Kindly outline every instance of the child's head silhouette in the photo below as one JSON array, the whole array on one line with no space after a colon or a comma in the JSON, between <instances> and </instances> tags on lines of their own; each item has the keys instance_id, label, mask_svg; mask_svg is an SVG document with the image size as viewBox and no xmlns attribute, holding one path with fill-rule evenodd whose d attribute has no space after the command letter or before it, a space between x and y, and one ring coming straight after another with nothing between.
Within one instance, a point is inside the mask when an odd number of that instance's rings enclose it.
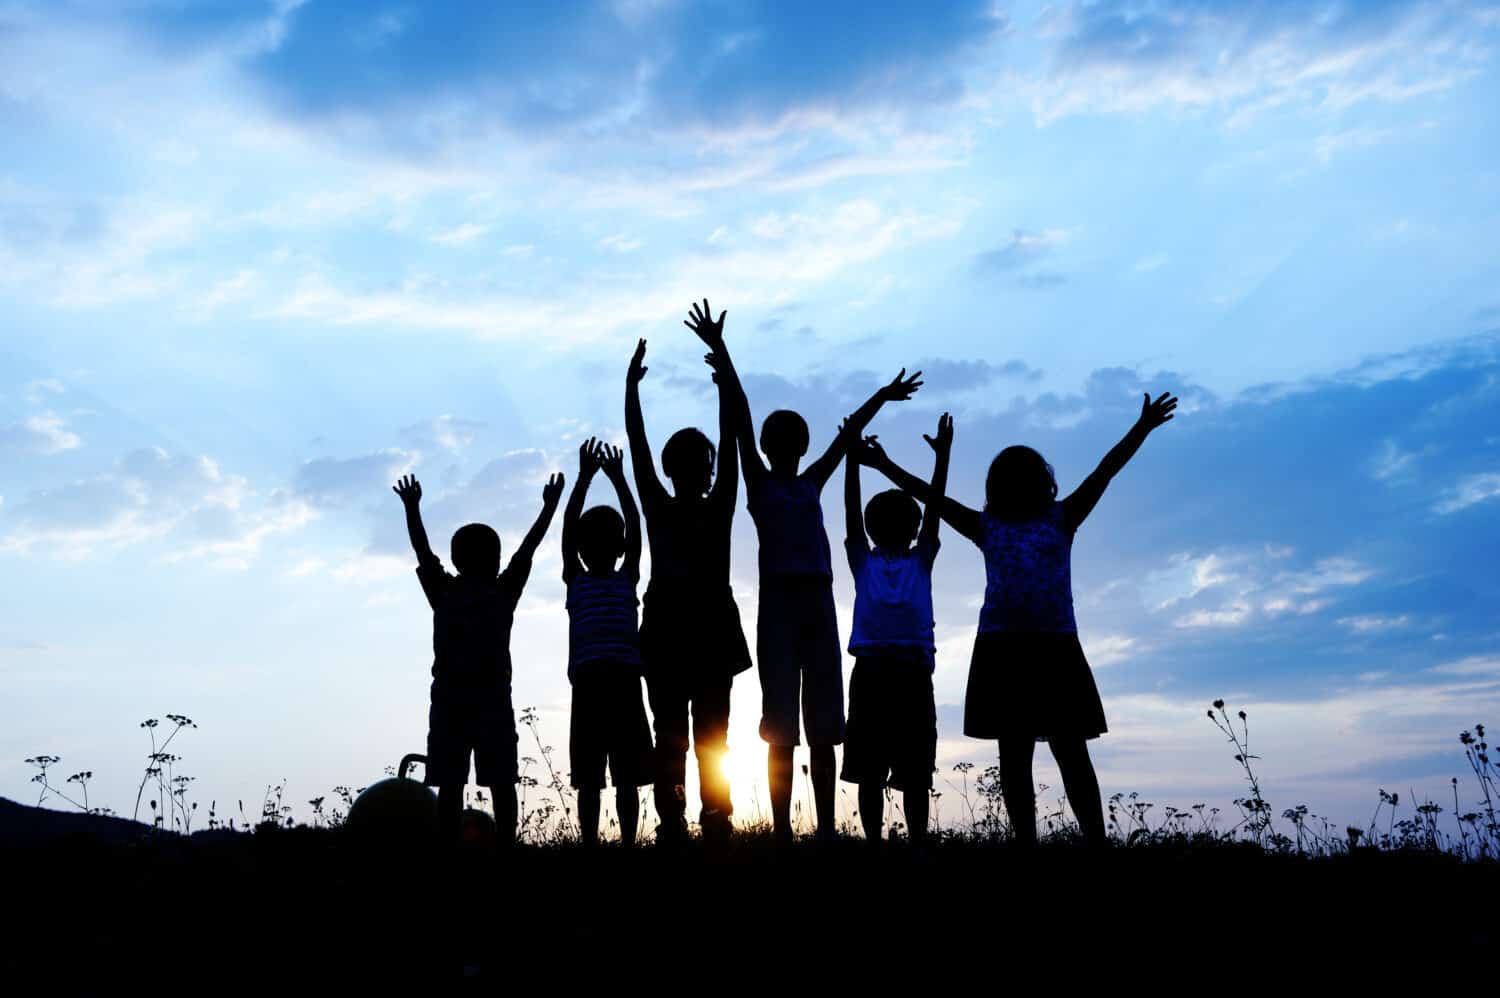
<instances>
[{"instance_id":1,"label":"child's head silhouette","mask_svg":"<svg viewBox=\"0 0 1500 998\"><path fill-rule=\"evenodd\" d=\"M577 525L577 553L588 571L598 574L608 573L614 569L616 562L625 552L625 524L621 514L610 506L593 506L580 515Z\"/></svg>"},{"instance_id":2,"label":"child's head silhouette","mask_svg":"<svg viewBox=\"0 0 1500 998\"><path fill-rule=\"evenodd\" d=\"M498 534L489 526L479 523L471 523L460 528L454 533L451 543L451 555L453 563L460 576L481 580L494 579L500 572L501 543Z\"/></svg>"},{"instance_id":3,"label":"child's head silhouette","mask_svg":"<svg viewBox=\"0 0 1500 998\"><path fill-rule=\"evenodd\" d=\"M986 512L1001 519L1014 520L1033 518L1044 514L1056 498L1058 490L1053 470L1039 452L1027 446L1015 445L1002 450L991 463L986 480Z\"/></svg>"},{"instance_id":4,"label":"child's head silhouette","mask_svg":"<svg viewBox=\"0 0 1500 998\"><path fill-rule=\"evenodd\" d=\"M877 548L887 553L898 554L908 550L916 536L921 524L921 510L914 499L902 491L893 489L879 492L867 503L864 514L866 530Z\"/></svg>"},{"instance_id":5,"label":"child's head silhouette","mask_svg":"<svg viewBox=\"0 0 1500 998\"><path fill-rule=\"evenodd\" d=\"M798 413L788 410L776 410L768 415L763 423L760 438L761 448L774 468L790 466L794 470L801 458L807 451L810 441L810 433L807 423Z\"/></svg>"},{"instance_id":6,"label":"child's head silhouette","mask_svg":"<svg viewBox=\"0 0 1500 998\"><path fill-rule=\"evenodd\" d=\"M679 430L670 437L662 450L661 461L664 473L673 482L675 494L679 497L692 496L702 496L708 493L712 484L716 455L716 447L699 429L690 427Z\"/></svg>"}]
</instances>

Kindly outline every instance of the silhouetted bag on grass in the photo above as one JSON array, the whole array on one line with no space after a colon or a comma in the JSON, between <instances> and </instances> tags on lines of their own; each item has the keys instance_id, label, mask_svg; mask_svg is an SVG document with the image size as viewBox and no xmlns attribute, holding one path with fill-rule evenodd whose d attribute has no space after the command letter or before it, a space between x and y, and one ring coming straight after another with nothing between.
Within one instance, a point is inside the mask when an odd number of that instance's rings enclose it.
<instances>
[{"instance_id":1,"label":"silhouetted bag on grass","mask_svg":"<svg viewBox=\"0 0 1500 998\"><path fill-rule=\"evenodd\" d=\"M964 732L967 736L986 739L1075 737L1094 738L1108 731L1103 709L1092 672L1076 633L1003 631L979 632L972 655L965 700Z\"/></svg>"}]
</instances>

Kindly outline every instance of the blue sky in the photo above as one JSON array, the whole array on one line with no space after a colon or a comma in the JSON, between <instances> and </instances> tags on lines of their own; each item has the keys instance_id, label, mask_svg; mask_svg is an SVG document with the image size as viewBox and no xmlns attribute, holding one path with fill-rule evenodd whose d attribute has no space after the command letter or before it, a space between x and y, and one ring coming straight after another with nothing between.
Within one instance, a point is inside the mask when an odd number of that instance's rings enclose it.
<instances>
[{"instance_id":1,"label":"blue sky","mask_svg":"<svg viewBox=\"0 0 1500 998\"><path fill-rule=\"evenodd\" d=\"M622 437L623 371L637 337L650 338L647 420L657 445L678 425L714 423L714 393L681 318L696 297L729 309L728 335L758 412L792 405L825 437L873 386L903 366L927 371L927 388L876 424L893 455L926 472L925 432L945 407L958 419L953 491L977 503L987 459L1015 440L1041 447L1070 488L1128 426L1142 390L1174 390L1185 405L1111 489L1074 551L1079 618L1114 729L1096 749L1106 792L1140 790L1163 803L1227 802L1241 788L1203 709L1220 695L1249 709L1272 803L1362 820L1380 786L1439 797L1459 770L1456 731L1500 715L1500 631L1493 554L1500 546L1500 123L1500 6L1456 3L796 4L647 1L553 5L280 3L0 3L0 571L0 794L28 797L26 757L47 751L96 774L95 798L127 807L144 718L178 710L201 722L181 747L202 799L251 801L284 777L295 801L369 780L424 737L429 630L390 481L407 470L423 477L434 537L479 518L516 543L552 469L570 473L580 437ZM551 744L565 744L565 624L554 532L516 624L516 702L540 707ZM943 766L993 753L959 736L958 707L983 577L978 556L949 535L937 576ZM730 743L741 813L753 812L758 692L750 676L737 687ZM737 517L735 579L746 614L754 613L753 530ZM843 536L835 491L828 529Z\"/></svg>"}]
</instances>

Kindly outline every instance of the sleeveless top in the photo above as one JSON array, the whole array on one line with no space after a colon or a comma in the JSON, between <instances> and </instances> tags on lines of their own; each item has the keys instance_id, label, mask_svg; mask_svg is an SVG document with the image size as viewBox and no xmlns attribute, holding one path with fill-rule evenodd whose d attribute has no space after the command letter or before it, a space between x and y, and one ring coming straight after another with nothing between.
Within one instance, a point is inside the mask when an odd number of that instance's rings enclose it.
<instances>
[{"instance_id":1,"label":"sleeveless top","mask_svg":"<svg viewBox=\"0 0 1500 998\"><path fill-rule=\"evenodd\" d=\"M636 580L624 572L616 571L608 575L598 576L580 571L568 586L566 604L569 615L569 652L568 673L570 680L574 679L576 670L586 665L607 663L614 667L624 667L638 674L641 669L637 616Z\"/></svg>"},{"instance_id":2,"label":"sleeveless top","mask_svg":"<svg viewBox=\"0 0 1500 998\"><path fill-rule=\"evenodd\" d=\"M761 577L796 575L832 578L830 547L824 523L819 486L801 477L788 479L766 475L753 482L747 482L747 507L757 528L759 544L759 566Z\"/></svg>"},{"instance_id":3,"label":"sleeveless top","mask_svg":"<svg viewBox=\"0 0 1500 998\"><path fill-rule=\"evenodd\" d=\"M921 544L904 554L892 556L869 548L862 539L849 539L846 545L855 583L853 622L848 649L851 654L889 653L898 649L917 654L931 668L935 666L934 615L932 593L932 569L937 547L924 551Z\"/></svg>"},{"instance_id":4,"label":"sleeveless top","mask_svg":"<svg viewBox=\"0 0 1500 998\"><path fill-rule=\"evenodd\" d=\"M983 535L981 546L984 555L987 583L978 628L980 632L1036 632L1074 634L1077 630L1073 607L1070 560L1073 534L1066 521L1062 504L1054 502L1049 511L1040 517L1022 521L1006 521L987 515L982 515Z\"/></svg>"}]
</instances>

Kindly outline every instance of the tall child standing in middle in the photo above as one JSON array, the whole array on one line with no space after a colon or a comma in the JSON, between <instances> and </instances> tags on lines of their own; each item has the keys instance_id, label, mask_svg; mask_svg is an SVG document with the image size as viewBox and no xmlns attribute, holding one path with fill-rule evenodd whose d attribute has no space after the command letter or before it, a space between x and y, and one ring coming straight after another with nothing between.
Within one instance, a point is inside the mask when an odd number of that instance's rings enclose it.
<instances>
[{"instance_id":1,"label":"tall child standing in middle","mask_svg":"<svg viewBox=\"0 0 1500 998\"><path fill-rule=\"evenodd\" d=\"M734 432L720 384L719 448L695 427L674 432L661 451L661 466L672 487L671 492L659 480L647 439L639 386L646 375L646 340L640 340L627 374L625 422L633 468L651 551L651 575L642 610L640 643L657 740L655 805L661 822L656 837L663 844L679 843L687 837L685 785L689 738L697 759L701 800L700 825L705 839L722 843L731 831L732 801L723 767L733 678L750 667L750 656L730 584L731 531L739 481ZM693 327L713 347L722 345L723 314L716 323L708 319L706 302L701 315L695 307ZM710 366L728 368L728 360L710 354Z\"/></svg>"},{"instance_id":2,"label":"tall child standing in middle","mask_svg":"<svg viewBox=\"0 0 1500 998\"><path fill-rule=\"evenodd\" d=\"M757 657L763 704L760 735L768 744L768 771L774 834L784 842L792 837L790 818L794 749L799 744L798 701L811 753L811 773L819 839L835 836L836 747L845 735L843 661L832 589L831 553L821 507L821 491L851 444L859 442L865 427L886 401L906 401L920 386L920 371L908 378L904 369L855 411L821 457L798 471L811 439L806 421L794 411L777 410L765 418L757 450L750 407L731 364L717 365L725 403L734 405L748 508L758 532L760 585L757 627Z\"/></svg>"}]
</instances>

